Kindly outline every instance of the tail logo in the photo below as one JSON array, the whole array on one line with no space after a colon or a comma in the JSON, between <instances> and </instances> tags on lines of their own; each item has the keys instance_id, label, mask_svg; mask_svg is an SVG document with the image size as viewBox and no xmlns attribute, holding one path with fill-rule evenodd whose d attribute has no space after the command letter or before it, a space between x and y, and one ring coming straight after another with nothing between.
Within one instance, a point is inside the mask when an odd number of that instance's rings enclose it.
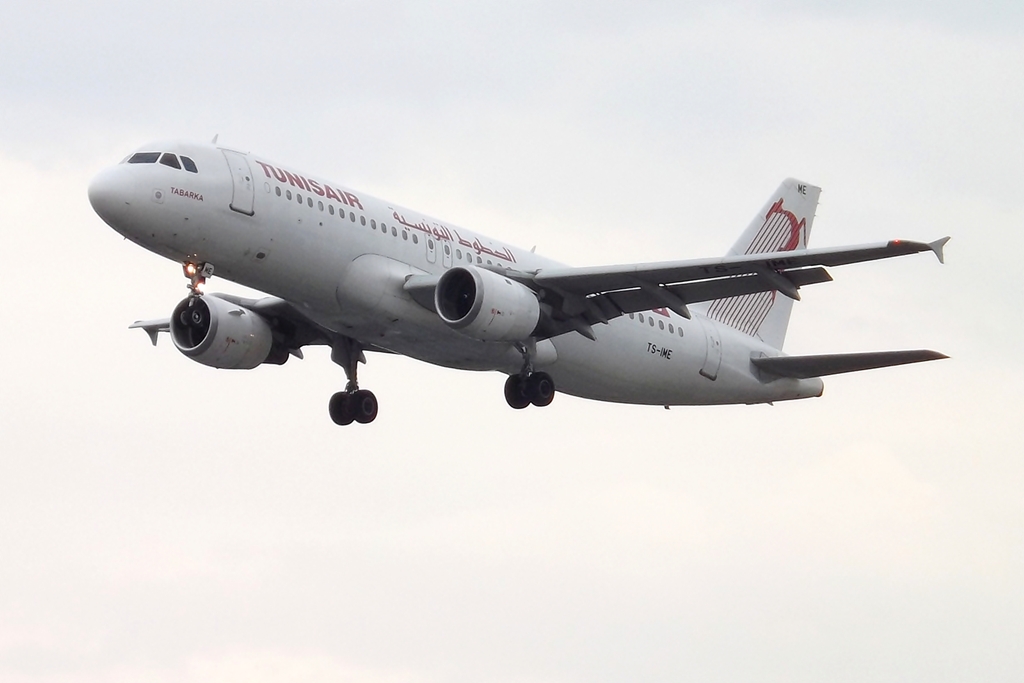
<instances>
[{"instance_id":1,"label":"tail logo","mask_svg":"<svg viewBox=\"0 0 1024 683\"><path fill-rule=\"evenodd\" d=\"M771 207L765 216L764 223L745 251L745 255L782 251L792 251L806 246L806 218L800 218L783 207L783 199L779 198ZM709 308L707 316L751 336L755 336L774 305L778 293L775 290L716 300ZM806 185L797 187L801 194L806 194Z\"/></svg>"},{"instance_id":2,"label":"tail logo","mask_svg":"<svg viewBox=\"0 0 1024 683\"><path fill-rule=\"evenodd\" d=\"M783 208L783 199L779 198L772 206L766 215L762 227L746 250L745 255L778 251L792 251L799 248L806 243L804 238L806 223L806 218L798 219L794 213ZM801 186L802 191L806 192L806 186Z\"/></svg>"}]
</instances>

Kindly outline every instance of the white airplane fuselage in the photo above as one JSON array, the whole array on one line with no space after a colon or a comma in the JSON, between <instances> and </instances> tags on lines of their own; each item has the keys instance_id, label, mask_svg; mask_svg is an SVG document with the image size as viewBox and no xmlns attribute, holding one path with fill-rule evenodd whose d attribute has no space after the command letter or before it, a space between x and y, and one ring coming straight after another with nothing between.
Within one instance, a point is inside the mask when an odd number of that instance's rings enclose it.
<instances>
[{"instance_id":1,"label":"white airplane fuselage","mask_svg":"<svg viewBox=\"0 0 1024 683\"><path fill-rule=\"evenodd\" d=\"M533 271L562 266L541 256L263 158L206 145L169 142L146 146L144 150L173 152L194 159L198 173L155 163L122 163L101 171L90 187L90 200L103 220L128 239L174 262L213 263L216 275L286 300L318 325L360 342L448 368L518 373L524 358L513 342L477 340L449 326L434 311L417 302L404 287L409 276L441 274L456 266ZM653 405L756 403L819 396L824 386L819 378L763 377L750 358L780 356L780 351L753 337L708 318L695 308L691 320L660 309L617 317L593 327L594 340L574 331L538 342L533 364L551 375L559 391L596 400Z\"/></svg>"}]
</instances>

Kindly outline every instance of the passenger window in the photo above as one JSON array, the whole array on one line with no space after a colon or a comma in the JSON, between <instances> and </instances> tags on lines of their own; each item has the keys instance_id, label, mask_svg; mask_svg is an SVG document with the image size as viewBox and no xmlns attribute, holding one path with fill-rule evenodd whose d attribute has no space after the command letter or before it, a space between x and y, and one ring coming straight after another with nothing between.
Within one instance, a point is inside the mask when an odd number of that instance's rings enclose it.
<instances>
[{"instance_id":1,"label":"passenger window","mask_svg":"<svg viewBox=\"0 0 1024 683\"><path fill-rule=\"evenodd\" d=\"M668 327L669 329L670 334L674 334L675 330L673 325L670 323Z\"/></svg>"},{"instance_id":2,"label":"passenger window","mask_svg":"<svg viewBox=\"0 0 1024 683\"><path fill-rule=\"evenodd\" d=\"M634 313L629 313L628 316L631 320L635 318Z\"/></svg>"},{"instance_id":3,"label":"passenger window","mask_svg":"<svg viewBox=\"0 0 1024 683\"><path fill-rule=\"evenodd\" d=\"M645 317L641 312L638 316L639 322L643 323L644 321L645 323Z\"/></svg>"},{"instance_id":4,"label":"passenger window","mask_svg":"<svg viewBox=\"0 0 1024 683\"><path fill-rule=\"evenodd\" d=\"M463 257L463 255L461 251L461 249L456 249L456 259L461 261Z\"/></svg>"},{"instance_id":5,"label":"passenger window","mask_svg":"<svg viewBox=\"0 0 1024 683\"><path fill-rule=\"evenodd\" d=\"M414 234L412 234L412 239L414 244L418 244L418 235Z\"/></svg>"},{"instance_id":6,"label":"passenger window","mask_svg":"<svg viewBox=\"0 0 1024 683\"><path fill-rule=\"evenodd\" d=\"M370 224L372 229L376 229L376 225L375 220L371 219ZM386 231L386 227L382 222L382 229Z\"/></svg>"},{"instance_id":7,"label":"passenger window","mask_svg":"<svg viewBox=\"0 0 1024 683\"><path fill-rule=\"evenodd\" d=\"M451 250L449 245L446 244L444 248L444 251L445 255L449 255L451 254Z\"/></svg>"},{"instance_id":8,"label":"passenger window","mask_svg":"<svg viewBox=\"0 0 1024 683\"><path fill-rule=\"evenodd\" d=\"M658 322L658 326L660 330L664 330L665 328L664 322L659 320Z\"/></svg>"},{"instance_id":9,"label":"passenger window","mask_svg":"<svg viewBox=\"0 0 1024 683\"><path fill-rule=\"evenodd\" d=\"M159 163L178 170L182 170L180 164L176 155L168 153L163 153L159 159Z\"/></svg>"},{"instance_id":10,"label":"passenger window","mask_svg":"<svg viewBox=\"0 0 1024 683\"><path fill-rule=\"evenodd\" d=\"M335 214L335 210L333 205L328 205L329 214L333 216Z\"/></svg>"},{"instance_id":11,"label":"passenger window","mask_svg":"<svg viewBox=\"0 0 1024 683\"><path fill-rule=\"evenodd\" d=\"M282 194L281 189L280 187L276 187L275 190L276 190L276 194L279 198Z\"/></svg>"},{"instance_id":12,"label":"passenger window","mask_svg":"<svg viewBox=\"0 0 1024 683\"><path fill-rule=\"evenodd\" d=\"M366 221L365 216L360 215L360 221L361 225L365 226L366 225Z\"/></svg>"},{"instance_id":13,"label":"passenger window","mask_svg":"<svg viewBox=\"0 0 1024 683\"><path fill-rule=\"evenodd\" d=\"M354 223L356 219L355 220L355 216L354 212L349 212L349 217L352 223L353 222Z\"/></svg>"},{"instance_id":14,"label":"passenger window","mask_svg":"<svg viewBox=\"0 0 1024 683\"><path fill-rule=\"evenodd\" d=\"M476 259L476 263L478 264L482 264L482 258L479 256L477 256Z\"/></svg>"},{"instance_id":15,"label":"passenger window","mask_svg":"<svg viewBox=\"0 0 1024 683\"><path fill-rule=\"evenodd\" d=\"M286 197L289 202L292 198L292 194L291 190L287 190L286 193Z\"/></svg>"},{"instance_id":16,"label":"passenger window","mask_svg":"<svg viewBox=\"0 0 1024 683\"><path fill-rule=\"evenodd\" d=\"M397 229L393 226L392 225L391 232L393 237L397 237ZM386 231L386 226L385 229Z\"/></svg>"},{"instance_id":17,"label":"passenger window","mask_svg":"<svg viewBox=\"0 0 1024 683\"><path fill-rule=\"evenodd\" d=\"M307 200L307 204L309 208L312 208L313 206L313 201L311 197L308 197Z\"/></svg>"},{"instance_id":18,"label":"passenger window","mask_svg":"<svg viewBox=\"0 0 1024 683\"><path fill-rule=\"evenodd\" d=\"M403 240L407 241L408 239L408 232L407 230L403 230L402 232L402 236Z\"/></svg>"},{"instance_id":19,"label":"passenger window","mask_svg":"<svg viewBox=\"0 0 1024 683\"><path fill-rule=\"evenodd\" d=\"M324 205L322 201L318 201L318 208L320 212L324 211Z\"/></svg>"},{"instance_id":20,"label":"passenger window","mask_svg":"<svg viewBox=\"0 0 1024 683\"><path fill-rule=\"evenodd\" d=\"M684 332L682 327L680 327L676 330L678 331L678 336L682 338L684 336Z\"/></svg>"},{"instance_id":21,"label":"passenger window","mask_svg":"<svg viewBox=\"0 0 1024 683\"><path fill-rule=\"evenodd\" d=\"M192 173L197 173L198 171L197 166L191 158L185 156L181 156L181 162L185 170Z\"/></svg>"},{"instance_id":22,"label":"passenger window","mask_svg":"<svg viewBox=\"0 0 1024 683\"><path fill-rule=\"evenodd\" d=\"M160 156L160 152L142 152L132 155L126 162L132 164L151 163L155 163Z\"/></svg>"},{"instance_id":23,"label":"passenger window","mask_svg":"<svg viewBox=\"0 0 1024 683\"><path fill-rule=\"evenodd\" d=\"M387 233L387 229L386 225L382 224L381 227L382 233L386 235Z\"/></svg>"},{"instance_id":24,"label":"passenger window","mask_svg":"<svg viewBox=\"0 0 1024 683\"><path fill-rule=\"evenodd\" d=\"M296 195L297 203L301 205L303 203L303 199L301 195L301 194L296 193Z\"/></svg>"},{"instance_id":25,"label":"passenger window","mask_svg":"<svg viewBox=\"0 0 1024 683\"><path fill-rule=\"evenodd\" d=\"M653 317L649 317L648 320L650 326L653 327L654 327L654 319Z\"/></svg>"}]
</instances>

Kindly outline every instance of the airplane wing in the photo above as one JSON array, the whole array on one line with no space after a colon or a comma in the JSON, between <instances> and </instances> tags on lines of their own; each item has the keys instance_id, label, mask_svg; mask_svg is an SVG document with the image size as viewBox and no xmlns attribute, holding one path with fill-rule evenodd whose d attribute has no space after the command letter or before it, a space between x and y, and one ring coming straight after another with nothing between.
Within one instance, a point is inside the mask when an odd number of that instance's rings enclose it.
<instances>
[{"instance_id":1,"label":"airplane wing","mask_svg":"<svg viewBox=\"0 0 1024 683\"><path fill-rule=\"evenodd\" d=\"M153 345L157 346L158 336L159 332L169 332L170 324L169 318L143 321L136 321L129 326L129 329L143 329L148 335Z\"/></svg>"},{"instance_id":2,"label":"airplane wing","mask_svg":"<svg viewBox=\"0 0 1024 683\"><path fill-rule=\"evenodd\" d=\"M552 313L543 332L550 337L574 329L589 337L589 326L628 313L664 307L689 318L688 304L774 290L794 299L799 299L799 288L805 285L828 281L832 279L824 267L844 265L931 251L943 262L943 247L950 238L946 237L929 243L900 240L850 247L776 252L707 259L643 264L574 268L543 269L535 273L505 271L506 275L538 291L543 302L549 305Z\"/></svg>"},{"instance_id":3,"label":"airplane wing","mask_svg":"<svg viewBox=\"0 0 1024 683\"><path fill-rule=\"evenodd\" d=\"M271 325L276 343L280 344L296 357L302 358L301 348L308 345L323 345L332 346L340 335L308 318L286 300L275 297L266 297L259 299L245 298L223 293L211 293L206 295L216 297L245 308L260 315ZM155 347L160 332L170 332L170 318L151 320L137 321L129 325L129 329L142 329L148 334ZM367 344L359 348L371 351L391 352L385 349Z\"/></svg>"}]
</instances>

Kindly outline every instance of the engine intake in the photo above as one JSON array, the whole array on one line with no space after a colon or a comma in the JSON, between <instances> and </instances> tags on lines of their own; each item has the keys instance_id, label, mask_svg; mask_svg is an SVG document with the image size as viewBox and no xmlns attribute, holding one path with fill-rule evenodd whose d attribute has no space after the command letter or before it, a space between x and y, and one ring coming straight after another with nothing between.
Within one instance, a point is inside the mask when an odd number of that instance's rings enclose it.
<instances>
[{"instance_id":1,"label":"engine intake","mask_svg":"<svg viewBox=\"0 0 1024 683\"><path fill-rule=\"evenodd\" d=\"M535 330L540 320L540 305L534 292L525 286L502 275L480 268L459 266L447 271L438 281L435 291L435 309L440 318L449 326L468 336L485 341L520 341L528 339Z\"/></svg>"},{"instance_id":2,"label":"engine intake","mask_svg":"<svg viewBox=\"0 0 1024 683\"><path fill-rule=\"evenodd\" d=\"M267 321L257 314L243 307L211 295L187 298L177 305L170 318L170 335L175 347L185 355L202 364L221 369L251 369L265 362L283 362L275 351L272 331Z\"/></svg>"}]
</instances>

